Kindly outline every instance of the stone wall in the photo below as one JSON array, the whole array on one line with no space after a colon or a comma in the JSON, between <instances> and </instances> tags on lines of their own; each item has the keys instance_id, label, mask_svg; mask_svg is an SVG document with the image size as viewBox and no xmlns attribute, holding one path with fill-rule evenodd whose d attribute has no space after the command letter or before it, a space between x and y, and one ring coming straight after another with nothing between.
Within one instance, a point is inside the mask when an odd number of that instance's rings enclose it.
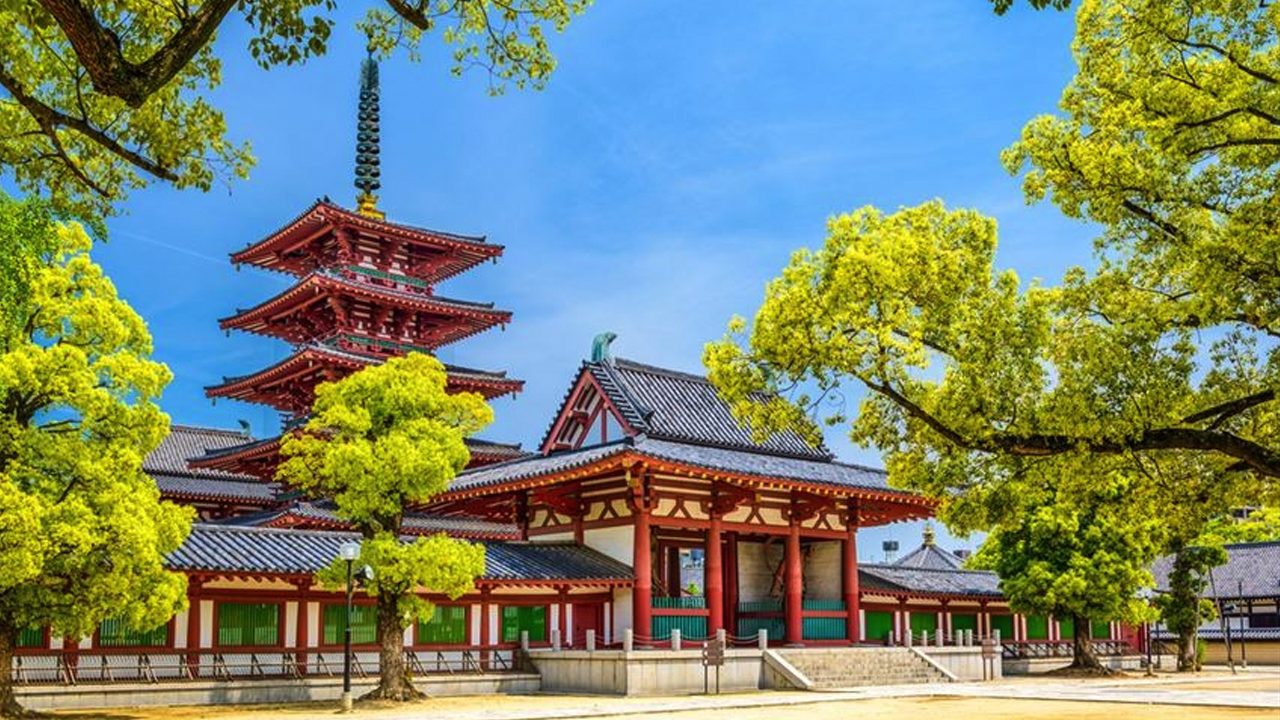
<instances>
[{"instance_id":1,"label":"stone wall","mask_svg":"<svg viewBox=\"0 0 1280 720\"><path fill-rule=\"evenodd\" d=\"M674 651L667 650L623 651L530 651L529 658L542 676L542 691L597 694L632 695L691 694L704 692L704 669L701 663L701 649ZM753 690L761 688L762 652L756 649L733 649L726 651L724 666L720 668L720 688L722 692ZM708 677L713 691L715 684L715 668L710 668Z\"/></svg>"},{"instance_id":2,"label":"stone wall","mask_svg":"<svg viewBox=\"0 0 1280 720\"><path fill-rule=\"evenodd\" d=\"M979 681L991 679L1001 679L1003 675L1002 660L998 657L983 659L981 646L919 646L915 648L952 675L957 681Z\"/></svg>"}]
</instances>

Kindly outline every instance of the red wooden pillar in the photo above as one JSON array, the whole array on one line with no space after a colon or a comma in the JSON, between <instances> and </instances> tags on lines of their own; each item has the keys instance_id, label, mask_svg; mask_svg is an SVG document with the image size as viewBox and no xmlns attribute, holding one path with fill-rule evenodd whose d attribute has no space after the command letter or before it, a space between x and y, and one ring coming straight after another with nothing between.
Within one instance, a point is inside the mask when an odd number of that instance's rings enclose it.
<instances>
[{"instance_id":1,"label":"red wooden pillar","mask_svg":"<svg viewBox=\"0 0 1280 720\"><path fill-rule=\"evenodd\" d=\"M647 637L652 633L651 620L652 586L651 536L649 510L644 495L644 481L640 479L635 490L633 533L633 568L635 575L635 582L633 592L633 633Z\"/></svg>"},{"instance_id":2,"label":"red wooden pillar","mask_svg":"<svg viewBox=\"0 0 1280 720\"><path fill-rule=\"evenodd\" d=\"M724 564L724 588L725 622L730 634L737 634L737 612L739 600L738 575L738 545L736 532L728 532L726 536Z\"/></svg>"},{"instance_id":3,"label":"red wooden pillar","mask_svg":"<svg viewBox=\"0 0 1280 720\"><path fill-rule=\"evenodd\" d=\"M188 668L193 678L199 678L200 654L200 632L201 618L199 593L202 581L197 578L188 578L188 601L189 605L187 631L187 660Z\"/></svg>"},{"instance_id":4,"label":"red wooden pillar","mask_svg":"<svg viewBox=\"0 0 1280 720\"><path fill-rule=\"evenodd\" d=\"M490 592L489 588L483 588L480 592L480 631L479 642L482 647L486 647L492 644L490 624ZM483 649L480 654L481 667L486 670L488 669L489 657L489 652Z\"/></svg>"},{"instance_id":5,"label":"red wooden pillar","mask_svg":"<svg viewBox=\"0 0 1280 720\"><path fill-rule=\"evenodd\" d=\"M569 626L567 620L569 604L568 601L568 591L567 587L561 586L558 590L558 600L560 607L558 615L559 633L563 647L572 647L572 639L569 633Z\"/></svg>"},{"instance_id":6,"label":"red wooden pillar","mask_svg":"<svg viewBox=\"0 0 1280 720\"><path fill-rule=\"evenodd\" d=\"M856 556L857 552L856 537L856 525L851 524L842 543L842 585L843 597L846 613L846 638L852 644L858 643L860 639L860 610L859 587Z\"/></svg>"},{"instance_id":7,"label":"red wooden pillar","mask_svg":"<svg viewBox=\"0 0 1280 720\"><path fill-rule=\"evenodd\" d=\"M803 637L802 604L803 600L802 591L803 576L800 546L800 526L794 519L790 525L785 547L785 625L786 643L791 644L801 644Z\"/></svg>"},{"instance_id":8,"label":"red wooden pillar","mask_svg":"<svg viewBox=\"0 0 1280 720\"><path fill-rule=\"evenodd\" d=\"M308 658L307 649L308 619L308 602L307 593L309 582L302 582L297 585L298 593L297 627L295 629L295 655L298 669L301 674L307 674L307 662Z\"/></svg>"},{"instance_id":9,"label":"red wooden pillar","mask_svg":"<svg viewBox=\"0 0 1280 720\"><path fill-rule=\"evenodd\" d=\"M724 595L722 553L722 521L718 514L713 513L710 519L710 523L706 538L704 576L704 595L708 613L707 634L713 637L717 631L724 628Z\"/></svg>"}]
</instances>

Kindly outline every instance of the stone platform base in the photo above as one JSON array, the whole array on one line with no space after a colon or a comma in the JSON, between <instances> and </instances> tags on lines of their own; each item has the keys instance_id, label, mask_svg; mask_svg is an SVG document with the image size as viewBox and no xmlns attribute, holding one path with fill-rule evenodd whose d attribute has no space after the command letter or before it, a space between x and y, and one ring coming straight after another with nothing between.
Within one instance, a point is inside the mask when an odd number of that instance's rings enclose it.
<instances>
[{"instance_id":1,"label":"stone platform base","mask_svg":"<svg viewBox=\"0 0 1280 720\"><path fill-rule=\"evenodd\" d=\"M309 678L218 681L209 680L172 682L29 686L18 686L17 699L29 709L42 710L145 706L292 703L315 701L335 701L341 696L341 678ZM536 693L542 688L538 674L519 673L463 674L419 677L414 684L429 696ZM374 678L359 678L352 681L353 694L357 697L376 686Z\"/></svg>"},{"instance_id":2,"label":"stone platform base","mask_svg":"<svg viewBox=\"0 0 1280 720\"><path fill-rule=\"evenodd\" d=\"M542 677L542 691L549 692L624 695L662 695L702 693L704 689L704 673L700 650L648 650L627 652L619 650L581 651L534 650L529 652L529 658ZM761 689L762 651L755 649L731 649L725 651L725 664L719 670L721 692L736 692ZM709 671L710 686L714 693L716 673L714 668Z\"/></svg>"}]
</instances>

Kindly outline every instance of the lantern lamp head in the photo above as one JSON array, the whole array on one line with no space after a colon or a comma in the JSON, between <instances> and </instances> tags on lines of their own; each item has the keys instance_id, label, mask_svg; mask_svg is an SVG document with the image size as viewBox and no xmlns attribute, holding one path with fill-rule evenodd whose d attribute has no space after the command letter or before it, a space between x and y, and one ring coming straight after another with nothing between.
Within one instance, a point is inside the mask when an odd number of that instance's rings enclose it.
<instances>
[{"instance_id":1,"label":"lantern lamp head","mask_svg":"<svg viewBox=\"0 0 1280 720\"><path fill-rule=\"evenodd\" d=\"M360 543L353 541L343 542L339 549L339 557L348 562L353 561L360 555Z\"/></svg>"}]
</instances>

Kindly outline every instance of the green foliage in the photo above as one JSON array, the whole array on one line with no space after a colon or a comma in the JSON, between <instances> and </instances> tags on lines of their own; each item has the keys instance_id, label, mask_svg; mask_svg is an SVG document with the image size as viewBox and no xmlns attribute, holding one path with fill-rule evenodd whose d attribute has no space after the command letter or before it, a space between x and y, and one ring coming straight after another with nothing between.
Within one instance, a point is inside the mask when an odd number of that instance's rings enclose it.
<instances>
[{"instance_id":1,"label":"green foliage","mask_svg":"<svg viewBox=\"0 0 1280 720\"><path fill-rule=\"evenodd\" d=\"M411 542L400 541L384 533L363 541L357 566L366 564L374 569L372 580L364 584L365 591L372 596L399 597L399 626L401 630L416 621L430 619L435 608L431 603L414 594L415 590L425 588L454 599L474 590L474 579L483 574L485 567L485 553L482 545L452 539L443 534L418 538ZM337 559L333 564L319 573L317 577L323 586L335 589L346 587L346 562Z\"/></svg>"},{"instance_id":2,"label":"green foliage","mask_svg":"<svg viewBox=\"0 0 1280 720\"><path fill-rule=\"evenodd\" d=\"M1203 657L1197 650L1196 633L1201 624L1216 617L1216 610L1213 603L1201 597L1208 584L1208 575L1212 568L1227 562L1227 554L1221 547L1207 545L1177 547L1169 577L1169 592L1156 596L1155 601L1161 620L1171 632L1177 635L1179 644L1178 665L1180 670L1199 670Z\"/></svg>"},{"instance_id":3,"label":"green foliage","mask_svg":"<svg viewBox=\"0 0 1280 720\"><path fill-rule=\"evenodd\" d=\"M334 498L339 516L350 521L368 537L384 532L398 533L406 504L426 502L443 491L470 459L464 439L492 422L492 409L475 393L448 394L445 390L447 375L441 362L429 356L416 353L359 371L338 382L319 385L306 432L285 435L279 479L320 496Z\"/></svg>"},{"instance_id":4,"label":"green foliage","mask_svg":"<svg viewBox=\"0 0 1280 720\"><path fill-rule=\"evenodd\" d=\"M369 565L374 573L365 590L378 600L378 638L382 645L381 682L375 696L403 700L418 694L406 680L401 647L402 631L415 620L430 618L434 607L414 593L423 588L455 599L474 589L474 580L485 571L484 546L437 535L406 542L399 538L406 506L424 503L444 491L470 459L464 439L492 422L492 411L478 393L447 393L445 367L433 357L415 353L358 371L339 381L318 386L311 416L302 432L285 435L277 479L317 495L334 498L339 516L351 522L364 538L356 566ZM347 563L337 560L316 576L323 586L345 588Z\"/></svg>"},{"instance_id":5,"label":"green foliage","mask_svg":"<svg viewBox=\"0 0 1280 720\"><path fill-rule=\"evenodd\" d=\"M188 533L192 512L159 499L158 489L141 468L143 457L157 446L168 432L168 420L155 403L171 376L166 366L150 360L151 340L143 321L116 293L115 288L89 256L90 240L78 224L56 225L46 216L56 243L51 252L16 262L27 271L29 301L13 309L16 315L0 329L0 535L0 648L11 647L20 629L49 626L56 635L89 635L106 617L115 619L136 630L147 630L165 621L185 605L185 577L163 569L163 556L177 548ZM0 198L1 230L30 228L34 215L14 224L7 219L31 211ZM9 674L0 672L0 713L10 709ZM19 248L32 242L5 238L4 247ZM47 231L35 223L39 238Z\"/></svg>"},{"instance_id":6,"label":"green foliage","mask_svg":"<svg viewBox=\"0 0 1280 720\"><path fill-rule=\"evenodd\" d=\"M952 512L967 512L970 506L988 515L993 530L969 565L995 571L1000 577L1000 587L1014 609L1024 613L1103 621L1141 622L1152 616L1149 606L1138 597L1140 590L1153 584L1147 568L1159 553L1164 519L1150 512L1143 512L1124 499L1134 492L1135 479L1126 473L1107 469L1088 456L1077 456L1069 462L1055 461L1031 468L1017 486L1018 492L1000 501L1003 514L994 516L986 499L968 498L952 507Z\"/></svg>"},{"instance_id":7,"label":"green foliage","mask_svg":"<svg viewBox=\"0 0 1280 720\"><path fill-rule=\"evenodd\" d=\"M724 340L708 345L703 357L713 384L759 437L789 427L816 441L821 423L844 424L849 409L837 402L855 388L867 391L849 428L853 441L883 449L891 483L942 499L940 514L955 531L991 530L986 552L1028 607L1087 605L1090 592L1111 596L1085 615L1098 619L1133 615L1132 591L1158 548L1190 544L1211 520L1240 505L1275 501L1280 473L1280 262L1280 5L1229 1L1083 0L1073 49L1079 70L1061 98L1061 114L1035 117L1001 159L1021 180L1028 201L1051 200L1066 214L1100 226L1095 268L1068 268L1060 284L1027 283L994 265L997 235L994 219L935 201L889 213L868 207L829 219L823 247L799 251L771 284L751 326L735 317ZM1103 552L1096 572L1081 565L1093 551ZM1166 523L1161 533L1145 525L1147 517Z\"/></svg>"},{"instance_id":8,"label":"green foliage","mask_svg":"<svg viewBox=\"0 0 1280 720\"><path fill-rule=\"evenodd\" d=\"M1200 542L1207 545L1222 545L1226 544L1263 542L1280 540L1280 507L1262 507L1250 512L1247 518L1240 520L1229 517L1220 517L1209 523L1200 537Z\"/></svg>"},{"instance_id":9,"label":"green foliage","mask_svg":"<svg viewBox=\"0 0 1280 720\"><path fill-rule=\"evenodd\" d=\"M248 51L261 67L300 63L326 52L336 6L335 0L278 0L271 2L206 1L193 8L186 3L157 3L144 0L107 0L90 4L29 0L0 3L0 98L0 126L7 130L0 146L0 168L21 191L50 198L57 208L89 221L112 213L129 192L158 179L179 188L210 189L215 182L245 177L254 160L247 143L231 140L223 113L210 99L221 80L221 62L214 52L215 31L236 11L249 26ZM416 60L421 37L435 30L454 49L454 74L473 67L487 68L493 92L507 85L542 87L556 65L545 38L549 30L561 30L588 6L590 0L438 0L387 0L387 9L372 7L359 26L371 35L371 47L386 55L400 45Z\"/></svg>"},{"instance_id":10,"label":"green foliage","mask_svg":"<svg viewBox=\"0 0 1280 720\"><path fill-rule=\"evenodd\" d=\"M21 326L30 312L30 292L32 280L42 264L46 264L58 245L56 228L50 217L48 206L35 198L16 203L0 191L0 333L7 337L20 332Z\"/></svg>"},{"instance_id":11,"label":"green foliage","mask_svg":"<svg viewBox=\"0 0 1280 720\"><path fill-rule=\"evenodd\" d=\"M1060 10L1064 10L1070 7L1072 0L1028 0L1028 4L1032 7L1037 10L1048 8L1052 8ZM990 0L996 14L1001 15L1005 14L1013 5L1016 0Z\"/></svg>"}]
</instances>

